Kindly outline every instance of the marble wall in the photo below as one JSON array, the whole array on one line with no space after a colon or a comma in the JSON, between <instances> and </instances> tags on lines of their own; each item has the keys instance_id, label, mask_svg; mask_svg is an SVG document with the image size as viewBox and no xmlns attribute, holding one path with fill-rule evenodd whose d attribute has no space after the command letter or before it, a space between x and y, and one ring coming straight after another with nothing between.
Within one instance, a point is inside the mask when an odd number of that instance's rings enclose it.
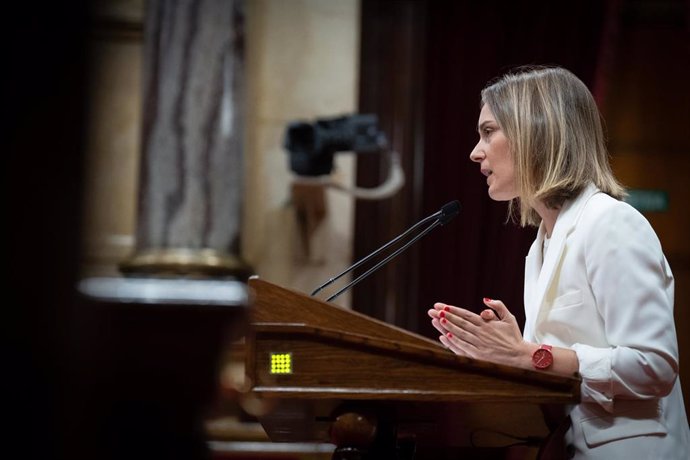
<instances>
[{"instance_id":1,"label":"marble wall","mask_svg":"<svg viewBox=\"0 0 690 460\"><path fill-rule=\"evenodd\" d=\"M102 6L97 12L90 38L90 65L87 128L86 135L83 249L82 257L85 274L113 275L118 273L117 265L132 254L134 244L141 126L141 79L143 2L101 2Z\"/></svg>"},{"instance_id":2,"label":"marble wall","mask_svg":"<svg viewBox=\"0 0 690 460\"><path fill-rule=\"evenodd\" d=\"M262 278L287 287L308 291L349 265L351 256L353 219L353 199L333 190L326 190L326 216L310 236L308 248L300 241L300 232L306 231L298 227L290 191L292 178L287 162L289 157L281 146L287 122L304 119L311 122L316 118L355 112L357 99L359 0L305 0L259 0L249 2L247 13L247 68L248 72L247 111L247 188L244 232L243 255ZM347 184L353 183L354 154L336 155L335 179ZM349 298L345 295L337 301L346 306Z\"/></svg>"}]
</instances>

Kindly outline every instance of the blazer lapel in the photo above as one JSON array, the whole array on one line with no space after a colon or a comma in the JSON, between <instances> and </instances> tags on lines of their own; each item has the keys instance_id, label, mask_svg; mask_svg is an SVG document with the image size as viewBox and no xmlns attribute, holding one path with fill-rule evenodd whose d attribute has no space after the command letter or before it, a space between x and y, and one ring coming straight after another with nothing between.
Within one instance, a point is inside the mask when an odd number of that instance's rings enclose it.
<instances>
[{"instance_id":1,"label":"blazer lapel","mask_svg":"<svg viewBox=\"0 0 690 460\"><path fill-rule=\"evenodd\" d=\"M535 301L534 297L539 276L543 262L542 258L543 254L542 249L545 233L545 228L542 222L539 228L535 241L532 243L525 261L524 304L525 312L527 320L525 326L523 334L525 338L529 340L532 334L531 325L529 319L536 317L538 304Z\"/></svg>"},{"instance_id":2,"label":"blazer lapel","mask_svg":"<svg viewBox=\"0 0 690 460\"><path fill-rule=\"evenodd\" d=\"M526 271L531 270L530 277L534 277L534 273L538 270L535 283L528 286L526 273L525 289L533 289L532 293L525 293L525 300L529 299L530 305L526 307L526 316L531 319L526 326L526 332L530 330L537 340L535 325L540 323L541 318L548 310L544 302L547 293L552 283L554 276L558 271L558 267L566 249L567 236L573 231L580 215L590 197L599 191L595 186L590 184L577 198L565 204L563 208L559 214L550 239L549 247L543 260L541 267L533 262L526 264ZM532 255L532 249L541 253L545 230L542 222L535 244L529 253ZM535 256L535 262L542 256ZM533 268L528 265L535 265Z\"/></svg>"}]
</instances>

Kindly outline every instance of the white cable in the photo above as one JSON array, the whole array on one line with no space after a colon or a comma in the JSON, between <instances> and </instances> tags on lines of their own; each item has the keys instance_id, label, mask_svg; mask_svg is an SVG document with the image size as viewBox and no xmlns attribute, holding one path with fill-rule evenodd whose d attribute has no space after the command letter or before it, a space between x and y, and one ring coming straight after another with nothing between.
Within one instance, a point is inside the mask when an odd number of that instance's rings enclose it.
<instances>
[{"instance_id":1,"label":"white cable","mask_svg":"<svg viewBox=\"0 0 690 460\"><path fill-rule=\"evenodd\" d=\"M401 189L405 182L404 174L399 155L396 151L389 151L391 159L391 165L386 180L381 184L375 187L370 188L356 187L349 187L332 180L329 176L310 177L304 176L296 176L293 181L297 183L318 184L346 193L353 196L358 199L371 200L380 200L390 198Z\"/></svg>"}]
</instances>

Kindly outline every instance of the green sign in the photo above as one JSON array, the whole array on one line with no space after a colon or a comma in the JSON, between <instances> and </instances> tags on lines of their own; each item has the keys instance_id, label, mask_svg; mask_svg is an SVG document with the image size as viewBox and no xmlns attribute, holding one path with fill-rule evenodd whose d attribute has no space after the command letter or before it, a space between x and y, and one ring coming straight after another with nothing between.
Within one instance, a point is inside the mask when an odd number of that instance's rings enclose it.
<instances>
[{"instance_id":1,"label":"green sign","mask_svg":"<svg viewBox=\"0 0 690 460\"><path fill-rule=\"evenodd\" d=\"M641 212L667 212L669 204L668 192L661 190L628 189L628 195L625 201Z\"/></svg>"}]
</instances>

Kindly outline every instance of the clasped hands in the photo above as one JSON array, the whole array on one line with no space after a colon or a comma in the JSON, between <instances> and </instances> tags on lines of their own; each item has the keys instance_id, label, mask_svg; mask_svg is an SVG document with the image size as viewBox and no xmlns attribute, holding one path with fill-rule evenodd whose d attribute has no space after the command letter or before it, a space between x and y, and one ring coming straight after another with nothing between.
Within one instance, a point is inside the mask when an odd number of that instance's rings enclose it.
<instances>
[{"instance_id":1,"label":"clasped hands","mask_svg":"<svg viewBox=\"0 0 690 460\"><path fill-rule=\"evenodd\" d=\"M515 317L500 300L495 300L485 298L484 303L488 308L482 311L479 315L465 309L441 303L437 303L427 312L432 319L432 324L441 334L439 338L440 342L456 354L460 356L514 366L520 366L521 358L525 356L527 344L523 339Z\"/></svg>"}]
</instances>

